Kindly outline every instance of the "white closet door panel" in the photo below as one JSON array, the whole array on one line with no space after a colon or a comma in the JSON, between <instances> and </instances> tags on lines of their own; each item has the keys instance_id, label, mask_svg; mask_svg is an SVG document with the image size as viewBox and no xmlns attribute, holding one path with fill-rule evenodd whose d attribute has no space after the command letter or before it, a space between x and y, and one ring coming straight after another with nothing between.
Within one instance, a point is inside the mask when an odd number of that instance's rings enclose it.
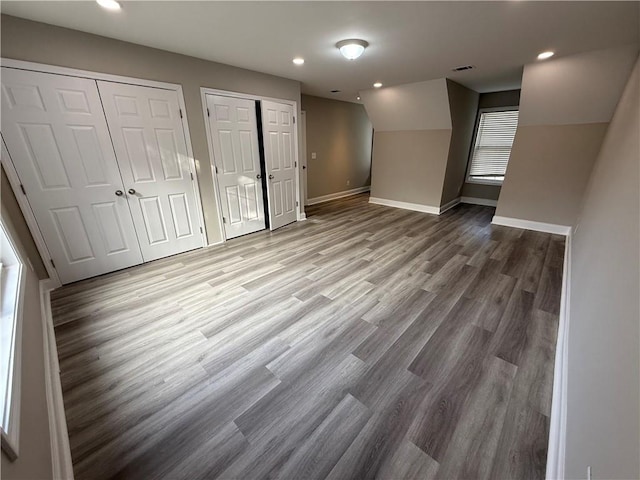
<instances>
[{"instance_id":1,"label":"white closet door panel","mask_svg":"<svg viewBox=\"0 0 640 480\"><path fill-rule=\"evenodd\" d=\"M203 241L200 222L197 212L197 198L195 192L180 113L177 91L99 81L98 85L117 158L136 227L143 258L147 261L202 247Z\"/></svg>"},{"instance_id":2,"label":"white closet door panel","mask_svg":"<svg viewBox=\"0 0 640 480\"><path fill-rule=\"evenodd\" d=\"M259 153L257 120L254 101L222 96L206 95L207 105L209 112L209 125L213 146L214 160L217 170L217 180L224 219L225 236L228 239L265 229L263 194Z\"/></svg>"},{"instance_id":3,"label":"white closet door panel","mask_svg":"<svg viewBox=\"0 0 640 480\"><path fill-rule=\"evenodd\" d=\"M296 206L295 157L295 144L294 140L295 130L293 106L269 101L262 101L263 130L265 150L265 156L268 178L267 182L269 203L270 225L273 230L297 220Z\"/></svg>"},{"instance_id":4,"label":"white closet door panel","mask_svg":"<svg viewBox=\"0 0 640 480\"><path fill-rule=\"evenodd\" d=\"M2 135L21 182L25 189L29 203L62 282L67 283L141 263L142 258L126 197L114 194L123 187L95 81L72 77L19 70L2 67Z\"/></svg>"}]
</instances>

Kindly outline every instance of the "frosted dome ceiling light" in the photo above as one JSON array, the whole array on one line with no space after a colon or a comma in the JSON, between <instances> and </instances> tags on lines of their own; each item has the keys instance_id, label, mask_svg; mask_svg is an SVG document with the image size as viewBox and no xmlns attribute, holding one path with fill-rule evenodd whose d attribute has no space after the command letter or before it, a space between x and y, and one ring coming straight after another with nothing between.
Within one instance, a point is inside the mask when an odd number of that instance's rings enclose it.
<instances>
[{"instance_id":1,"label":"frosted dome ceiling light","mask_svg":"<svg viewBox=\"0 0 640 480\"><path fill-rule=\"evenodd\" d=\"M304 59L300 57L297 57L293 59L293 63L297 65L303 65L305 63Z\"/></svg>"},{"instance_id":2,"label":"frosted dome ceiling light","mask_svg":"<svg viewBox=\"0 0 640 480\"><path fill-rule=\"evenodd\" d=\"M369 44L366 41L358 39L347 39L349 40L344 40L337 43L336 46L344 57L349 60L354 60L358 58L362 55L366 48Z\"/></svg>"},{"instance_id":3,"label":"frosted dome ceiling light","mask_svg":"<svg viewBox=\"0 0 640 480\"><path fill-rule=\"evenodd\" d=\"M117 1L113 0L96 0L97 3L104 8L111 10L120 10L121 8L120 4Z\"/></svg>"},{"instance_id":4,"label":"frosted dome ceiling light","mask_svg":"<svg viewBox=\"0 0 640 480\"><path fill-rule=\"evenodd\" d=\"M554 55L554 52L550 51L540 53L537 57L540 60L548 59Z\"/></svg>"}]
</instances>

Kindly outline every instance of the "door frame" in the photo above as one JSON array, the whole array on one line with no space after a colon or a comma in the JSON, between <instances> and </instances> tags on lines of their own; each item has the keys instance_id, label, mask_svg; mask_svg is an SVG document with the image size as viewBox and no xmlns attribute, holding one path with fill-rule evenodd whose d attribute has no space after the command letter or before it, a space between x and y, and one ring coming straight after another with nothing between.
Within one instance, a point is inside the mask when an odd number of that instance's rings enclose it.
<instances>
[{"instance_id":1,"label":"door frame","mask_svg":"<svg viewBox=\"0 0 640 480\"><path fill-rule=\"evenodd\" d=\"M15 69L83 78L94 80L100 80L175 91L178 97L179 107L184 113L181 117L191 172L194 176L193 186L196 197L197 214L202 230L203 247L208 246L208 236L206 231L199 185L198 173L191 142L191 137L187 120L186 109L183 92L182 85L97 72L4 58L0 57L1 66ZM51 257L27 198L23 195L20 187L21 183L12 159L2 139L2 150L1 163L4 168L14 193L48 274L54 288L62 286L59 276L51 263Z\"/></svg>"},{"instance_id":2,"label":"door frame","mask_svg":"<svg viewBox=\"0 0 640 480\"><path fill-rule=\"evenodd\" d=\"M300 117L300 128L302 133L301 137L302 155L301 161L302 169L302 176L303 198L304 206L306 206L308 201L308 170L307 147L306 113L306 111L302 109Z\"/></svg>"},{"instance_id":3,"label":"door frame","mask_svg":"<svg viewBox=\"0 0 640 480\"><path fill-rule=\"evenodd\" d=\"M218 244L223 243L227 241L222 220L223 215L217 176L215 169L215 163L211 131L210 131L206 97L207 94L258 101L265 100L290 105L294 108L294 117L298 117L298 102L296 101L230 91L217 89L206 87L200 87L201 93L202 110L206 133L214 189L217 202L218 218L219 231L222 239ZM294 139L296 183L296 201L298 204L296 208L296 220L300 221L306 218L303 214L304 208L304 200L300 202L300 171L299 148L299 130L300 126L299 122L295 122L296 124Z\"/></svg>"}]
</instances>

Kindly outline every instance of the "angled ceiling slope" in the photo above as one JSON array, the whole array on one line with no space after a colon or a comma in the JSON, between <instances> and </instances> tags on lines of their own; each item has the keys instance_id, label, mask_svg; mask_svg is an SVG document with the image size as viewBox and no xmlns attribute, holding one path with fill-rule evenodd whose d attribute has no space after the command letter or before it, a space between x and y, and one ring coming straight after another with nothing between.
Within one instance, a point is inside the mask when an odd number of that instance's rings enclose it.
<instances>
[{"instance_id":1,"label":"angled ceiling slope","mask_svg":"<svg viewBox=\"0 0 640 480\"><path fill-rule=\"evenodd\" d=\"M122 10L115 12L104 10L92 1L21 2L2 1L2 13L74 29L302 81L303 93L354 101L358 91L369 88L375 80L389 86L447 77L479 92L518 88L523 65L531 62L540 51L555 50L559 56L639 42L639 2L536 2L530 1L480 2L210 2L168 1L122 2ZM355 61L344 60L335 46L337 41L353 37L367 40L370 44L363 56ZM475 65L473 70L455 73L450 70L459 65ZM293 65L292 59L298 56L305 58L304 66ZM331 89L341 90L339 94L330 94Z\"/></svg>"}]
</instances>

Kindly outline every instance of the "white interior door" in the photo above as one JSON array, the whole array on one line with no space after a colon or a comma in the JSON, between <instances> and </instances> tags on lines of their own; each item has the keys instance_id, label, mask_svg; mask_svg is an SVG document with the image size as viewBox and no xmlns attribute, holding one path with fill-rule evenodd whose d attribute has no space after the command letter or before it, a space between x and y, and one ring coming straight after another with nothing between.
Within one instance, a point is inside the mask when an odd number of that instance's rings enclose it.
<instances>
[{"instance_id":1,"label":"white interior door","mask_svg":"<svg viewBox=\"0 0 640 480\"><path fill-rule=\"evenodd\" d=\"M61 281L67 283L141 263L142 257L110 138L95 81L86 79L12 69L2 67L2 135Z\"/></svg>"},{"instance_id":2,"label":"white interior door","mask_svg":"<svg viewBox=\"0 0 640 480\"><path fill-rule=\"evenodd\" d=\"M228 239L265 229L264 207L258 141L258 133L255 101L207 94L206 97L217 180L224 220L225 237Z\"/></svg>"},{"instance_id":3,"label":"white interior door","mask_svg":"<svg viewBox=\"0 0 640 480\"><path fill-rule=\"evenodd\" d=\"M270 224L271 231L297 220L296 203L295 132L294 115L293 106L269 101L261 101L262 119L266 168L268 177L267 184L269 204Z\"/></svg>"},{"instance_id":4,"label":"white interior door","mask_svg":"<svg viewBox=\"0 0 640 480\"><path fill-rule=\"evenodd\" d=\"M98 81L98 86L121 173L131 209L143 258L147 261L202 247L203 241L192 172L191 163L188 157L177 92L172 90Z\"/></svg>"}]
</instances>

